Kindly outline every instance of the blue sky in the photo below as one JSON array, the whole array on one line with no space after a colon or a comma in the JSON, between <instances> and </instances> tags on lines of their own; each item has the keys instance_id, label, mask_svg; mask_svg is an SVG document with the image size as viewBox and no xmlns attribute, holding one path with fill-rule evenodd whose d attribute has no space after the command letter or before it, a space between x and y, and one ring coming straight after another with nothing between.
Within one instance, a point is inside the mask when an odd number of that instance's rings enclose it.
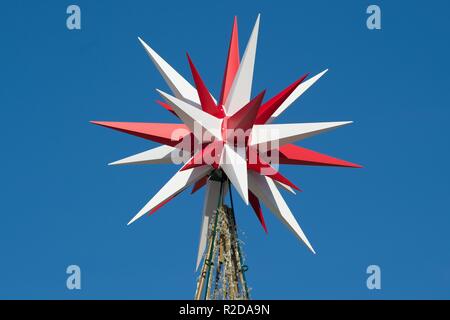
<instances>
[{"instance_id":1,"label":"blue sky","mask_svg":"<svg viewBox=\"0 0 450 320\"><path fill-rule=\"evenodd\" d=\"M264 211L269 232L266 236L250 209L237 200L236 214L249 268L247 275L254 299L299 299L450 298L449 201L450 181L449 119L449 2L435 1L419 4L396 1L225 1L76 1L82 12L82 30L70 31L65 26L67 1L7 1L0 10L0 98L2 155L1 159L0 298L87 298L190 299L194 295L196 276L194 272L203 193L182 195L152 216L127 227L126 223L178 168L171 165L120 167L108 167L106 163L151 148L154 143L90 125L88 120L170 122L175 119L155 103L157 88L168 89L136 39L139 35L190 80L185 54L188 50L213 94L219 93L233 16L238 16L242 52L258 12L262 14L254 83L254 94L266 88L271 96L306 72L315 74L328 67L330 71L281 117L280 122L297 122L354 120L353 125L303 141L303 146L364 165L364 169L327 168L287 166L281 170L305 191L296 196L284 195L318 253L314 257L273 215ZM82 267L82 291L66 290L66 266L74 264ZM378 4L382 11L382 30L373 31L366 29L367 5ZM382 290L372 291L366 288L366 268L373 263L381 267Z\"/></svg>"}]
</instances>

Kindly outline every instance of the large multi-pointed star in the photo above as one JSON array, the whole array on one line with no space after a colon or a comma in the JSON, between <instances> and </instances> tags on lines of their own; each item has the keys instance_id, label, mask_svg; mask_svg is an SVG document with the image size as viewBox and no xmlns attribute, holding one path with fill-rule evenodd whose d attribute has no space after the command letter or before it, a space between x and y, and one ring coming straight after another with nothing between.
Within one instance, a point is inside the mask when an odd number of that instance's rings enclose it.
<instances>
[{"instance_id":1,"label":"large multi-pointed star","mask_svg":"<svg viewBox=\"0 0 450 320\"><path fill-rule=\"evenodd\" d=\"M290 143L351 123L350 121L309 123L279 124L270 124L323 75L327 69L307 80L305 75L267 101L263 102L265 90L251 100L251 93L260 17L258 16L243 56L240 61L238 42L237 20L234 21L223 81L219 101L215 100L203 81L189 56L188 59L196 89L139 37L141 43L171 90L173 95L157 90L166 102L158 102L180 119L185 124L139 123L92 121L96 124L160 143L162 146L110 163L113 165L171 163L182 147L186 151L183 140L192 139L199 148L188 147L189 157L181 168L134 217L128 225L146 214L154 212L188 187L194 183L193 193L206 185L206 191L197 262L197 268L205 251L208 233L208 224L217 203L220 182L208 178L214 170L221 169L238 192L246 204L250 203L263 227L267 231L260 205L260 200L314 253L313 248L278 190L279 187L295 193L296 186L275 169L273 165L284 164L353 167L361 166L297 146ZM235 132L245 132L241 144L237 142ZM267 155L276 152L277 156L266 160ZM269 151L263 156L262 149Z\"/></svg>"}]
</instances>

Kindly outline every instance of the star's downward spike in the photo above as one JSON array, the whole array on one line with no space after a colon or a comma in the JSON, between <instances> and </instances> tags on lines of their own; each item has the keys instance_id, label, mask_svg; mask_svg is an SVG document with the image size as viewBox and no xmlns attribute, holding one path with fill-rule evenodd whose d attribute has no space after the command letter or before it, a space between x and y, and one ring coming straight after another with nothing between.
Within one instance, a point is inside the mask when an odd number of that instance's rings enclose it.
<instances>
[{"instance_id":1,"label":"star's downward spike","mask_svg":"<svg viewBox=\"0 0 450 320\"><path fill-rule=\"evenodd\" d=\"M268 163L264 161L257 155L256 156L256 163L250 163L247 165L249 169L259 173L261 175L267 176L271 178L271 179L279 182L289 187L300 191L300 189L294 184L285 177L277 170L274 168Z\"/></svg>"},{"instance_id":2,"label":"star's downward spike","mask_svg":"<svg viewBox=\"0 0 450 320\"><path fill-rule=\"evenodd\" d=\"M205 186L208 180L208 176L205 176L205 177L196 182L193 187L191 193L192 194L196 193L196 192L204 186Z\"/></svg>"},{"instance_id":3,"label":"star's downward spike","mask_svg":"<svg viewBox=\"0 0 450 320\"><path fill-rule=\"evenodd\" d=\"M254 195L250 190L249 193L249 201L257 217L265 232L268 233L267 228L262 211L259 201L256 195Z\"/></svg>"},{"instance_id":4,"label":"star's downward spike","mask_svg":"<svg viewBox=\"0 0 450 320\"><path fill-rule=\"evenodd\" d=\"M315 252L309 241L278 190L272 179L260 175L250 170L248 177L248 182L249 190L255 194L276 217L280 220L314 253Z\"/></svg>"},{"instance_id":5,"label":"star's downward spike","mask_svg":"<svg viewBox=\"0 0 450 320\"><path fill-rule=\"evenodd\" d=\"M190 185L202 178L209 173L211 169L207 167L201 167L199 168L195 168L184 171L179 171L165 184L145 206L128 222L128 226L129 225L141 217L166 201L170 198L182 191Z\"/></svg>"},{"instance_id":6,"label":"star's downward spike","mask_svg":"<svg viewBox=\"0 0 450 320\"><path fill-rule=\"evenodd\" d=\"M247 163L245 157L245 152L246 152L244 147L239 147L235 148L231 147L227 144L225 144L222 153L220 161L220 167L225 173L235 187L245 203L248 205L248 193L247 170Z\"/></svg>"},{"instance_id":7,"label":"star's downward spike","mask_svg":"<svg viewBox=\"0 0 450 320\"><path fill-rule=\"evenodd\" d=\"M204 200L202 220L200 232L200 236L196 266L196 271L199 266L207 245L208 234L210 233L208 229L214 210L216 210L217 202L217 196L220 192L221 183L217 181L209 180L205 180L206 188L205 196Z\"/></svg>"}]
</instances>

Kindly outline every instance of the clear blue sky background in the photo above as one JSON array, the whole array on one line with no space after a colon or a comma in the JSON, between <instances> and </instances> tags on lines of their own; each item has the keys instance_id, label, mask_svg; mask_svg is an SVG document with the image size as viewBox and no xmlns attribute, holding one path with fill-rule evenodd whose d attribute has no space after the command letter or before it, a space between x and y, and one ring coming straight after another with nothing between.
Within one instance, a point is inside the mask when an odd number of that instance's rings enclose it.
<instances>
[{"instance_id":1,"label":"clear blue sky background","mask_svg":"<svg viewBox=\"0 0 450 320\"><path fill-rule=\"evenodd\" d=\"M368 1L230 1L75 1L82 9L82 31L69 31L66 27L68 1L5 1L0 8L0 81L1 143L0 298L162 298L193 298L196 279L194 270L204 192L183 195L152 216L129 226L125 225L178 168L172 165L121 167L107 167L108 162L151 148L157 144L88 124L88 120L167 122L176 120L153 101L158 98L154 88L168 89L137 40L141 36L190 80L185 51L189 51L213 93L219 93L233 16L239 17L240 41L242 52L258 12L262 14L253 93L266 88L271 96L306 72L317 73L328 67L330 71L281 117L280 122L354 120L355 124L305 141L304 146L364 165L364 169L305 167L285 167L282 171L305 191L297 195L284 195L318 253L314 257L269 211L265 213L270 234L265 235L252 211L237 200L237 217L249 267L248 276L253 298L297 299L318 298L450 298L449 133L449 1L430 1L420 4L402 1L375 1L382 9L382 31L370 31L366 27ZM77 263L82 268L82 291L66 290L66 266ZM371 291L366 288L366 268L373 263L382 268L382 291Z\"/></svg>"}]
</instances>

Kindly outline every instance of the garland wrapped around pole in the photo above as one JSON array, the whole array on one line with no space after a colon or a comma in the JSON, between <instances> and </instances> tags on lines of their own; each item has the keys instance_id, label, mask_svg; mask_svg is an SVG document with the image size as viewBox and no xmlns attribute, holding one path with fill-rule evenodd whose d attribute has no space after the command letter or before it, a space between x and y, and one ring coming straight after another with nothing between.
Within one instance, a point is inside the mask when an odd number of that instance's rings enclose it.
<instances>
[{"instance_id":1,"label":"garland wrapped around pole","mask_svg":"<svg viewBox=\"0 0 450 320\"><path fill-rule=\"evenodd\" d=\"M234 210L230 182L222 170L217 170L208 178L216 181L220 181L220 189L217 207L213 214L213 219L210 220L208 228L208 245L199 277L197 283L197 288L195 296L196 300L204 299L205 300L249 300L249 291L246 281L245 272L248 268L244 265L242 253L237 232L236 220L234 214ZM230 207L224 204L224 198L227 188L230 193Z\"/></svg>"}]
</instances>

